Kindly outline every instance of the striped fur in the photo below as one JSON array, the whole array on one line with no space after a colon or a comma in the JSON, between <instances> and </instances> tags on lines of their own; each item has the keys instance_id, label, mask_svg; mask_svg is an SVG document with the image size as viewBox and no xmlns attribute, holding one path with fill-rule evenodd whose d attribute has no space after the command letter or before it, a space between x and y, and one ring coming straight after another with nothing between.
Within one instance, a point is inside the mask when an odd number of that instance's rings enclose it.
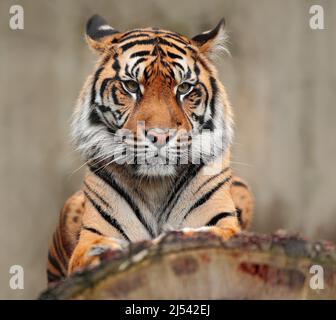
<instances>
[{"instance_id":1,"label":"striped fur","mask_svg":"<svg viewBox=\"0 0 336 320\"><path fill-rule=\"evenodd\" d=\"M75 144L87 162L88 168L81 191L68 200L61 213L59 225L55 233L49 253L48 280L52 283L77 270L99 264L99 254L105 250L121 250L131 242L153 239L170 230L181 230L188 234L199 231L209 231L227 239L250 224L253 205L251 193L244 181L234 176L230 167L230 150L233 134L233 124L231 107L212 60L218 48L222 48L225 35L222 22L214 29L190 39L176 33L159 29L138 29L122 33L111 27L100 16L94 16L87 24L87 40L90 46L99 53L99 59L93 75L88 78L79 97L73 120L73 135Z\"/></svg>"}]
</instances>

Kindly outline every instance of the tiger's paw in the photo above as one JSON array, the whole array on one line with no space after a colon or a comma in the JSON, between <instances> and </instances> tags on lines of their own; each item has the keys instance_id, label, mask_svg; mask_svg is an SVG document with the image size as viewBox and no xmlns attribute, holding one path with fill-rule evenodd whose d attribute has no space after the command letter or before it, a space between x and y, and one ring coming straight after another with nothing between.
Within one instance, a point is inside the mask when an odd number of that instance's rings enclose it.
<instances>
[{"instance_id":1,"label":"tiger's paw","mask_svg":"<svg viewBox=\"0 0 336 320\"><path fill-rule=\"evenodd\" d=\"M100 265L102 262L114 257L120 255L128 244L126 241L113 239L112 240L107 239L100 243L94 244L88 249L75 248L77 249L74 252L69 263L68 274L82 271L86 269L92 269Z\"/></svg>"},{"instance_id":2,"label":"tiger's paw","mask_svg":"<svg viewBox=\"0 0 336 320\"><path fill-rule=\"evenodd\" d=\"M194 228L190 228L186 227L178 231L182 232L184 237L191 238L199 236L201 234L203 235L207 234L207 236L212 236L212 235L221 239L222 241L226 241L236 234L240 231L239 229L229 228L224 228L213 226L202 226L204 227Z\"/></svg>"}]
</instances>

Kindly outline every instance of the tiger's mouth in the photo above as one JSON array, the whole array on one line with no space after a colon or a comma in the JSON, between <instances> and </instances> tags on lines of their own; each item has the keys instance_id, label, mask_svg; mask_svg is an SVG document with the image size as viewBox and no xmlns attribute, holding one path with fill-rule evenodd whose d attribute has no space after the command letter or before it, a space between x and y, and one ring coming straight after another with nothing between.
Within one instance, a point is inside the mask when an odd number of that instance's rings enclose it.
<instances>
[{"instance_id":1,"label":"tiger's mouth","mask_svg":"<svg viewBox=\"0 0 336 320\"><path fill-rule=\"evenodd\" d=\"M96 140L91 153L87 158L90 165L98 170L116 165L127 168L137 175L150 177L159 176L175 176L187 165L194 165L207 164L212 162L225 151L228 145L229 139L225 130L211 130L205 129L201 131L181 132L175 130L172 134L168 134L164 129L156 130L149 138L146 133L138 135L131 132L130 130L120 129L114 133L105 131L106 135ZM162 134L160 137L154 134Z\"/></svg>"},{"instance_id":2,"label":"tiger's mouth","mask_svg":"<svg viewBox=\"0 0 336 320\"><path fill-rule=\"evenodd\" d=\"M214 133L209 131L199 132L189 132L173 130L153 129L144 131L141 135L135 135L130 132L121 131L118 135L114 136L113 161L118 164L124 164L150 166L158 165L163 166L175 166L187 164L199 164L202 162L208 162L215 158L221 148L213 137Z\"/></svg>"},{"instance_id":3,"label":"tiger's mouth","mask_svg":"<svg viewBox=\"0 0 336 320\"><path fill-rule=\"evenodd\" d=\"M124 140L125 149L124 154L129 153L128 159L134 159L134 164L141 165L169 165L188 164L188 155L192 146L192 138L180 134L175 130L171 130L174 132L167 134L169 133L156 134L149 132L140 137L129 137ZM133 157L130 155L133 154Z\"/></svg>"}]
</instances>

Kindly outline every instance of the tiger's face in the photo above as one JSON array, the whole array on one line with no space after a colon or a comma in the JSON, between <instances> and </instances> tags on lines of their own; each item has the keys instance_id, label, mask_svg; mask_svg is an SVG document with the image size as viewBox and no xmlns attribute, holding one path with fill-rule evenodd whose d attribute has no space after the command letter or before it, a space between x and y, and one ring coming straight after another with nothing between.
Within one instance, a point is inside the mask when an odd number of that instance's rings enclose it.
<instances>
[{"instance_id":1,"label":"tiger's face","mask_svg":"<svg viewBox=\"0 0 336 320\"><path fill-rule=\"evenodd\" d=\"M130 168L137 174L143 176L172 176L177 174L179 167L186 165L212 161L226 151L232 141L232 122L231 109L224 88L218 79L217 72L211 59L224 44L225 35L221 21L214 30L203 33L191 39L170 31L150 28L132 30L123 34L109 26L103 18L94 15L87 24L87 41L100 55L94 74L88 78L79 98L73 121L73 135L77 146L90 164L98 168L107 167L112 164L124 165Z\"/></svg>"}]
</instances>

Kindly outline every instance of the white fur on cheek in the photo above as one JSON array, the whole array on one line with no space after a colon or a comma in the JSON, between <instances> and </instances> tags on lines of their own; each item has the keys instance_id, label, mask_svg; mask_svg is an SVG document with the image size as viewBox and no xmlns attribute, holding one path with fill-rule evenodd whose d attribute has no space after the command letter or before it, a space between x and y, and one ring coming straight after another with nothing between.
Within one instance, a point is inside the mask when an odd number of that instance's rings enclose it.
<instances>
[{"instance_id":1,"label":"white fur on cheek","mask_svg":"<svg viewBox=\"0 0 336 320\"><path fill-rule=\"evenodd\" d=\"M92 152L95 151L95 158L104 157L108 156L106 150L111 150L113 147L113 140L104 125L92 125L89 119L91 110L90 103L90 98L89 89L87 89L86 92L84 91L81 98L78 99L75 111L73 115L72 126L72 137L77 150L79 151L86 160L90 159L93 156ZM90 86L85 86L87 88Z\"/></svg>"}]
</instances>

